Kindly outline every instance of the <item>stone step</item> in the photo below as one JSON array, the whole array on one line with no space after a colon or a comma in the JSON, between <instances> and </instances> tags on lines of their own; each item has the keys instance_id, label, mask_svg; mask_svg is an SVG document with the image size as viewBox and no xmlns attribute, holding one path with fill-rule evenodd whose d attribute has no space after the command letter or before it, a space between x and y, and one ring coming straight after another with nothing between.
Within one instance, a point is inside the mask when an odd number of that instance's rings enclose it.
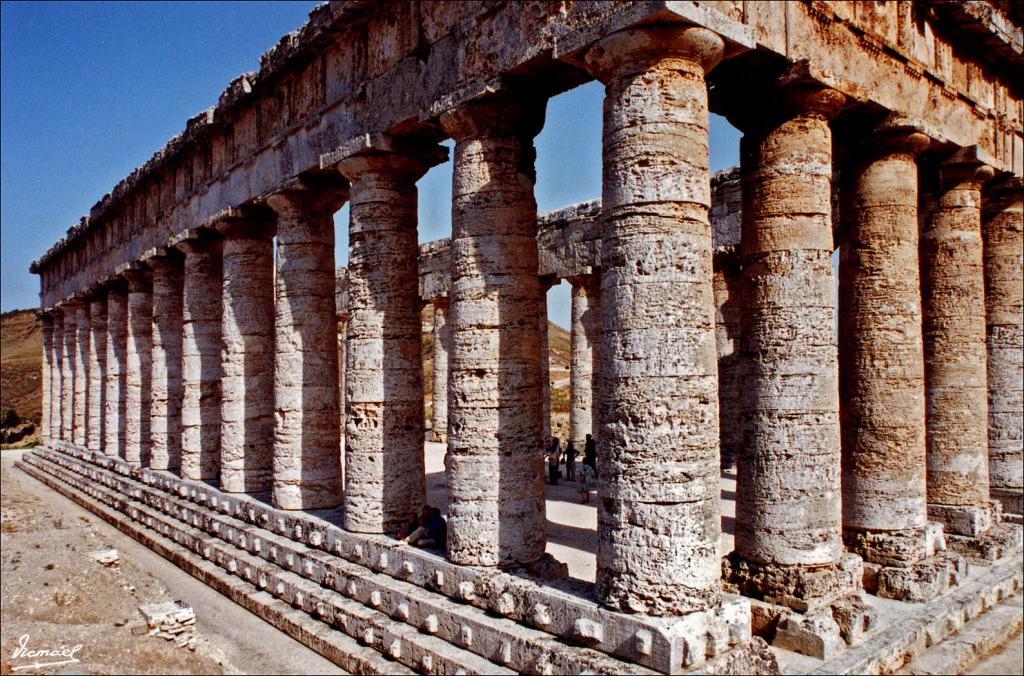
<instances>
[{"instance_id":1,"label":"stone step","mask_svg":"<svg viewBox=\"0 0 1024 676\"><path fill-rule=\"evenodd\" d=\"M455 602L444 596L348 562L226 515L220 514L126 478L72 460L58 453L35 455L48 457L49 461L85 476L89 481L98 482L117 492L129 494L135 499L174 518L181 520L314 582L331 588L365 605L382 611L421 630L428 626L443 639L519 671L538 669L537 665L549 664L557 672L628 673L651 673L647 669L620 661L593 650L565 645L550 635L503 618L496 618L473 606Z\"/></svg>"},{"instance_id":2,"label":"stone step","mask_svg":"<svg viewBox=\"0 0 1024 676\"><path fill-rule=\"evenodd\" d=\"M643 616L612 612L599 606L593 598L593 585L564 580L540 582L524 572L455 565L433 552L400 546L392 538L346 532L327 519L337 519L337 511L326 514L279 510L243 494L226 494L205 483L185 481L173 474L141 468L114 457L96 453L62 442L52 442L53 449L39 451L79 460L83 465L100 468L185 499L207 510L226 514L372 570L440 594L526 626L530 626L570 644L583 645L598 651L663 673L677 671L704 660L723 660L733 646L750 646L749 601L731 594L723 595L722 608L713 620L698 627L684 618Z\"/></svg>"},{"instance_id":3,"label":"stone step","mask_svg":"<svg viewBox=\"0 0 1024 676\"><path fill-rule=\"evenodd\" d=\"M433 635L421 633L409 625L393 620L386 615L269 562L214 536L210 536L198 529L89 479L41 459L33 458L28 463L41 470L142 523L222 568L299 609L331 625L337 625L343 632L399 662L413 669L434 673L510 674L514 672Z\"/></svg>"},{"instance_id":4,"label":"stone step","mask_svg":"<svg viewBox=\"0 0 1024 676\"><path fill-rule=\"evenodd\" d=\"M1024 626L1024 596L1019 593L996 605L988 611L967 623L955 634L932 647L908 665L895 673L901 674L950 674L961 673L1005 643Z\"/></svg>"},{"instance_id":5,"label":"stone step","mask_svg":"<svg viewBox=\"0 0 1024 676\"><path fill-rule=\"evenodd\" d=\"M417 673L404 665L391 660L372 648L361 645L354 639L266 592L224 570L214 563L203 559L172 540L51 475L36 465L18 460L15 465L24 472L77 503L225 596L310 648L352 673L381 674L412 674Z\"/></svg>"}]
</instances>

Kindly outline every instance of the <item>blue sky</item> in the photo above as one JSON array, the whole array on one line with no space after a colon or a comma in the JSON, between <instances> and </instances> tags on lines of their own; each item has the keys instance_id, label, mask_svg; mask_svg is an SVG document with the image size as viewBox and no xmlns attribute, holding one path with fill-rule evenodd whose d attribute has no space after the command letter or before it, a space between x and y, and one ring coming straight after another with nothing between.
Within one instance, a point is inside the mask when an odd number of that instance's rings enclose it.
<instances>
[{"instance_id":1,"label":"blue sky","mask_svg":"<svg viewBox=\"0 0 1024 676\"><path fill-rule=\"evenodd\" d=\"M4 311L38 305L38 279L27 267L121 179L146 160L185 125L187 118L215 103L224 86L239 73L257 69L259 57L285 33L302 25L315 2L3 2L0 6L0 294L0 308ZM537 139L537 199L540 212L600 196L601 85L590 83L550 100L545 127ZM451 163L435 167L420 182L420 238L422 242L450 235ZM712 115L712 170L737 164L739 134L723 120ZM568 326L568 287L563 283L551 291L549 317L563 326ZM347 207L336 215L339 265L346 261Z\"/></svg>"}]
</instances>

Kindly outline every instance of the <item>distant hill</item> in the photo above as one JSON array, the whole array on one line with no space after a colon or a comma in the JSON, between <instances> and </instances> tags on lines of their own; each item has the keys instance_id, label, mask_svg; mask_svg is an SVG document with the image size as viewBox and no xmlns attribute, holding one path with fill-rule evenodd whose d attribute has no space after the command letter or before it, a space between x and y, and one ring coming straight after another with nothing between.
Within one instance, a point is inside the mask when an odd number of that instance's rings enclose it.
<instances>
[{"instance_id":1,"label":"distant hill","mask_svg":"<svg viewBox=\"0 0 1024 676\"><path fill-rule=\"evenodd\" d=\"M0 315L0 413L13 409L22 419L38 422L41 414L41 378L42 344L41 327L36 318L36 309L10 311Z\"/></svg>"},{"instance_id":2,"label":"distant hill","mask_svg":"<svg viewBox=\"0 0 1024 676\"><path fill-rule=\"evenodd\" d=\"M41 410L41 379L42 343L41 328L35 316L37 309L11 311L0 316L0 414L11 408L24 420L39 421ZM565 438L568 427L568 373L570 357L570 333L556 324L549 322L548 334L550 361L552 416L553 433ZM426 329L423 338L425 403L428 426L432 386L432 334ZM424 329L433 326L429 311L424 314Z\"/></svg>"}]
</instances>

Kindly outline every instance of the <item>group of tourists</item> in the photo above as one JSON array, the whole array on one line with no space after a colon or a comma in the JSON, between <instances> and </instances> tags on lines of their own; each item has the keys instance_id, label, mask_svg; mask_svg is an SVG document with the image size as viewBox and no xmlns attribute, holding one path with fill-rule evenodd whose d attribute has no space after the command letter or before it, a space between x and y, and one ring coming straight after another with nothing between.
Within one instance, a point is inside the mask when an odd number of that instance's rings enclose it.
<instances>
[{"instance_id":1,"label":"group of tourists","mask_svg":"<svg viewBox=\"0 0 1024 676\"><path fill-rule=\"evenodd\" d=\"M560 464L564 462L567 481L576 481L581 503L589 503L590 491L595 490L596 460L596 444L591 434L586 434L582 465L577 474L576 467L576 460L578 453L572 440L568 440L564 452L561 448L559 437L552 437L550 445L545 453L548 463L548 483L552 485L558 485L561 475Z\"/></svg>"}]
</instances>

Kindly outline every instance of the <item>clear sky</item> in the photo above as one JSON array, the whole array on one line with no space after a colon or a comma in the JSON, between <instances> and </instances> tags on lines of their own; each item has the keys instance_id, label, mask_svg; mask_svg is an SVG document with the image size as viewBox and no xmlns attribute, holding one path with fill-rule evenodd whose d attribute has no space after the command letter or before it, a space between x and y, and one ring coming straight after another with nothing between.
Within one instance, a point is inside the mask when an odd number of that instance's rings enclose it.
<instances>
[{"instance_id":1,"label":"clear sky","mask_svg":"<svg viewBox=\"0 0 1024 676\"><path fill-rule=\"evenodd\" d=\"M38 306L38 279L27 267L116 184L182 130L187 118L214 104L225 86L234 76L258 68L258 58L284 34L301 26L316 2L7 2L0 3L0 292L2 311ZM590 83L550 100L545 127L537 139L537 202L542 212L600 196L601 85ZM451 162L432 169L420 182L420 240L427 241L450 235ZM722 119L712 115L711 162L713 171L737 164L739 134ZM566 283L551 290L549 316L555 322L568 327L569 305ZM336 215L339 266L347 260L347 206Z\"/></svg>"}]
</instances>

